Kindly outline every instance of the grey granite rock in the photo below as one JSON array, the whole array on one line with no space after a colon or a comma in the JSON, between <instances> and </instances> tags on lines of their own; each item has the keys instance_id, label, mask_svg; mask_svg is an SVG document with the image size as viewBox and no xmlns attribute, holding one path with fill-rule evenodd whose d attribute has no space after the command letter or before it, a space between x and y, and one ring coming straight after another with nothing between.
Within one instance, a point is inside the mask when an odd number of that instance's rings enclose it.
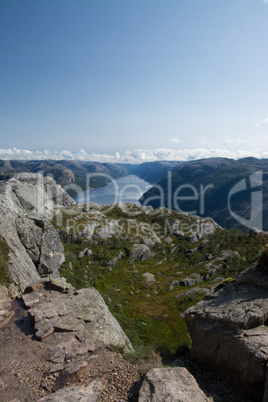
<instances>
[{"instance_id":1,"label":"grey granite rock","mask_svg":"<svg viewBox=\"0 0 268 402\"><path fill-rule=\"evenodd\" d=\"M146 272L148 273L145 273L142 275L147 283L151 283L155 282L155 278L153 274Z\"/></svg>"},{"instance_id":2,"label":"grey granite rock","mask_svg":"<svg viewBox=\"0 0 268 402\"><path fill-rule=\"evenodd\" d=\"M5 197L0 197L0 236L7 244L9 248L9 254L8 269L10 278L21 292L32 283L40 280L40 277L32 260L27 253L18 236L15 224L15 219L16 215L10 204L10 200Z\"/></svg>"},{"instance_id":3,"label":"grey granite rock","mask_svg":"<svg viewBox=\"0 0 268 402\"><path fill-rule=\"evenodd\" d=\"M58 274L58 270L61 265L65 260L64 249L59 236L57 232L53 226L50 222L43 220L43 228L41 249L40 258L37 267L39 274Z\"/></svg>"},{"instance_id":4,"label":"grey granite rock","mask_svg":"<svg viewBox=\"0 0 268 402\"><path fill-rule=\"evenodd\" d=\"M267 325L268 315L268 277L261 267L253 267L238 275L235 281L225 286L218 292L185 311L186 323L192 339L191 357L199 363L215 369L231 383L244 397L258 401L263 397L267 374L268 352L268 329Z\"/></svg>"},{"instance_id":5,"label":"grey granite rock","mask_svg":"<svg viewBox=\"0 0 268 402\"><path fill-rule=\"evenodd\" d=\"M39 217L44 217L51 219L57 212L57 205L66 206L75 205L75 201L50 177L44 177L40 174L34 173L21 173L19 174L15 174L14 177L7 181L1 183L0 193L4 195L12 201L14 210L15 208L37 213Z\"/></svg>"},{"instance_id":6,"label":"grey granite rock","mask_svg":"<svg viewBox=\"0 0 268 402\"><path fill-rule=\"evenodd\" d=\"M180 286L186 286L186 287L195 285L201 282L202 280L201 276L198 274L194 274L190 277L186 277L180 280L179 283Z\"/></svg>"},{"instance_id":7,"label":"grey granite rock","mask_svg":"<svg viewBox=\"0 0 268 402\"><path fill-rule=\"evenodd\" d=\"M40 275L49 274L54 274L58 275L58 269L65 260L64 253L64 249L58 233L50 222L46 219L38 218L34 219L30 219L27 217L19 217L16 221L17 231L21 241L30 257L35 264Z\"/></svg>"},{"instance_id":8,"label":"grey granite rock","mask_svg":"<svg viewBox=\"0 0 268 402\"><path fill-rule=\"evenodd\" d=\"M147 260L153 257L154 255L149 248L144 244L134 244L133 248L130 254L130 258L135 259L140 259L143 261Z\"/></svg>"},{"instance_id":9,"label":"grey granite rock","mask_svg":"<svg viewBox=\"0 0 268 402\"><path fill-rule=\"evenodd\" d=\"M150 370L145 376L139 395L138 402L163 402L161 401L170 402L206 402L210 400L199 387L194 378L184 367L176 367L174 368L155 368Z\"/></svg>"},{"instance_id":10,"label":"grey granite rock","mask_svg":"<svg viewBox=\"0 0 268 402\"><path fill-rule=\"evenodd\" d=\"M40 274L51 274L58 277L58 269L64 260L64 250L57 232L48 220L59 212L59 206L55 204L54 199L61 205L73 205L75 203L53 179L34 173L23 173L15 175L12 179L0 183L0 236L7 244L10 250L9 255L8 270L10 278L19 291L17 292L23 292L25 288L31 284L40 280Z\"/></svg>"},{"instance_id":11,"label":"grey granite rock","mask_svg":"<svg viewBox=\"0 0 268 402\"><path fill-rule=\"evenodd\" d=\"M97 402L99 399L99 397L105 386L105 380L94 380L86 387L82 387L76 386L63 388L54 393L40 399L39 398L39 402L81 402Z\"/></svg>"},{"instance_id":12,"label":"grey granite rock","mask_svg":"<svg viewBox=\"0 0 268 402\"><path fill-rule=\"evenodd\" d=\"M51 283L45 281L41 287L37 286L33 286L33 291L22 296L25 305L28 310L28 313L34 323L36 336L39 341L46 341L54 345L60 333L62 346L64 350L66 342L71 342L72 346L68 353L76 357L80 356L82 348L85 354L90 350L91 352L96 350L100 347L112 347L124 351L129 351L133 350L131 343L124 333L116 319L113 317L101 296L94 288L83 289L74 292L71 288L67 293L60 292L52 290ZM57 358L58 349L55 354L54 351L51 357L53 361ZM63 363L57 360L54 363Z\"/></svg>"}]
</instances>

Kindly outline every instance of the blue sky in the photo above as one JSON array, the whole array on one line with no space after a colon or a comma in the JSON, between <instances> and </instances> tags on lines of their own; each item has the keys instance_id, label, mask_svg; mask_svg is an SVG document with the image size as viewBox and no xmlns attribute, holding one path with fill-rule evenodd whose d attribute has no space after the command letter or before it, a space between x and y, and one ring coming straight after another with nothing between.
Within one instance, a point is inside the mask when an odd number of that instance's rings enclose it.
<instances>
[{"instance_id":1,"label":"blue sky","mask_svg":"<svg viewBox=\"0 0 268 402\"><path fill-rule=\"evenodd\" d=\"M143 160L189 158L217 155L243 156L249 154L268 157L268 0L58 0L0 0L0 157L31 157L39 154L59 157L71 155L94 159L98 155L112 155L115 160L136 158Z\"/></svg>"}]
</instances>

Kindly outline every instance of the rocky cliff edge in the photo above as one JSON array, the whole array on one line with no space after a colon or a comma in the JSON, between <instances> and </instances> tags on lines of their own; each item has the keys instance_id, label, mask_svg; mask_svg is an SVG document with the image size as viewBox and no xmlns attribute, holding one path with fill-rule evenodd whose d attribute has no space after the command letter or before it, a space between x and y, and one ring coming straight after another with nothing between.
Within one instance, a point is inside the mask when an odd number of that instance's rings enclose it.
<instances>
[{"instance_id":1,"label":"rocky cliff edge","mask_svg":"<svg viewBox=\"0 0 268 402\"><path fill-rule=\"evenodd\" d=\"M268 372L267 368L268 360L268 267L264 261L260 266L249 268L235 278L235 281L225 286L216 293L188 309L185 314L187 326L192 339L191 357L200 364L210 367L226 378L244 397L254 401L268 401Z\"/></svg>"},{"instance_id":2,"label":"rocky cliff edge","mask_svg":"<svg viewBox=\"0 0 268 402\"><path fill-rule=\"evenodd\" d=\"M54 215L59 213L59 206L75 205L75 201L50 177L43 178L40 174L26 173L16 174L11 180L0 182L0 236L7 244L10 250L9 255L8 272L9 278L15 286L14 292L23 292L28 285L41 279L41 275L47 275L58 276L58 269L64 260L64 250L58 234L50 222Z\"/></svg>"}]
</instances>

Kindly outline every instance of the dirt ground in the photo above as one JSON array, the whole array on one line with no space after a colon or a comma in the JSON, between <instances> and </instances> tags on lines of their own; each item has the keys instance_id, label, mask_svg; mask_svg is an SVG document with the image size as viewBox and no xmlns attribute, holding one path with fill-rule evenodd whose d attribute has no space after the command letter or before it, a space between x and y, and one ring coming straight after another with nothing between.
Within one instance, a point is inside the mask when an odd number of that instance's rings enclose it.
<instances>
[{"instance_id":1,"label":"dirt ground","mask_svg":"<svg viewBox=\"0 0 268 402\"><path fill-rule=\"evenodd\" d=\"M22 402L37 401L42 397L65 386L78 385L86 385L93 380L100 378L104 379L106 385L104 390L100 396L99 401L137 401L139 388L144 374L152 367L160 367L164 364L159 355L152 356L151 360L144 360L134 364L118 353L105 349L99 350L97 354L90 356L88 365L72 375L67 376L63 373L49 373L52 364L46 360L48 347L46 343L36 341L33 332L33 328L20 301L13 301L13 314L10 320L0 328L0 402ZM200 387L211 400L217 402L242 402L235 392L215 374L202 368L190 361L188 355L184 353L178 357L177 363L183 363L196 379ZM166 362L169 366L175 364L171 360Z\"/></svg>"}]
</instances>

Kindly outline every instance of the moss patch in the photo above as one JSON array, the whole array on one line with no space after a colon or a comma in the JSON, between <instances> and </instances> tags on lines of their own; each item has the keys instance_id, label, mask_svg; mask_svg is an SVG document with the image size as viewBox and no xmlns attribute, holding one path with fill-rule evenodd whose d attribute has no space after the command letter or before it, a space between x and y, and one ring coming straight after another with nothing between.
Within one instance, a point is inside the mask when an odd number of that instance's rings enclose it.
<instances>
[{"instance_id":1,"label":"moss patch","mask_svg":"<svg viewBox=\"0 0 268 402\"><path fill-rule=\"evenodd\" d=\"M6 285L11 282L10 281L8 275L8 265L9 255L8 257L9 252L9 248L5 241L0 238L0 284L2 285Z\"/></svg>"}]
</instances>

